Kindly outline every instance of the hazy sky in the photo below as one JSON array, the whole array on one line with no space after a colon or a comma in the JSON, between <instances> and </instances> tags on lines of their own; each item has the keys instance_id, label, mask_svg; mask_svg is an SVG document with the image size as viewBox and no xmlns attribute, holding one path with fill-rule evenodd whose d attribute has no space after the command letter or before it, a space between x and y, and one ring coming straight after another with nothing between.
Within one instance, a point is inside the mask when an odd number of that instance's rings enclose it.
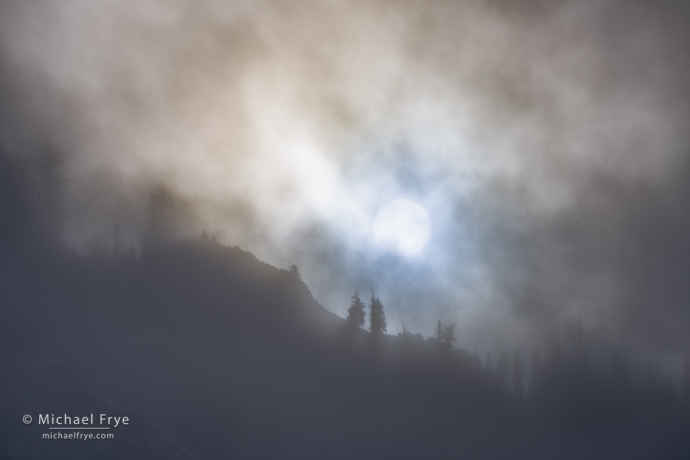
<instances>
[{"instance_id":1,"label":"hazy sky","mask_svg":"<svg viewBox=\"0 0 690 460\"><path fill-rule=\"evenodd\" d=\"M690 80L688 10L679 2L591 1L523 1L518 6L496 1L289 1L150 0L133 2L80 0L39 1L1 0L0 5L0 143L15 156L32 156L44 144L53 144L67 155L69 239L74 245L109 226L117 209L134 243L141 231L146 195L154 184L167 184L178 197L188 223L184 234L195 237L205 227L224 244L236 245L281 268L297 263L316 298L328 309L344 316L355 286L368 294L373 285L385 306L390 332L399 332L402 317L408 329L430 335L437 320L458 322L458 346L485 351L518 345L527 352L566 319L579 318L589 331L675 362L690 351L690 171L688 167ZM388 202L403 198L417 202L428 212L432 235L423 252L410 257L387 252L377 245L372 230L377 211Z\"/></svg>"}]
</instances>

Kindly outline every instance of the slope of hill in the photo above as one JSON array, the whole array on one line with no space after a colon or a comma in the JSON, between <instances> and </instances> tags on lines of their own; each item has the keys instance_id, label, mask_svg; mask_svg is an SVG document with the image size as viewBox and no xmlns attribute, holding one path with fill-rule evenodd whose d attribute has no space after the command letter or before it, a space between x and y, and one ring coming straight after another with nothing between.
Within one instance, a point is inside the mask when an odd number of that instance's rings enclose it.
<instances>
[{"instance_id":1,"label":"slope of hill","mask_svg":"<svg viewBox=\"0 0 690 460\"><path fill-rule=\"evenodd\" d=\"M327 311L314 299L306 285L291 273L258 261L252 254L205 239L145 246L141 258L94 253L84 258L65 247L49 213L31 196L30 182L0 151L0 409L0 458L23 459L62 458L220 459L485 458L573 459L690 458L690 411L672 384L651 377L640 391L633 386L623 358L618 354L608 382L592 372L582 347L567 355L555 339L546 344L544 358L534 355L528 397L510 392L504 364L500 372L463 350L443 348L437 341L410 334L374 336L365 330L347 328L344 320ZM83 416L94 413L130 418L129 424L112 429L113 439L87 441L42 439L45 434L60 431L38 423L40 414ZM21 421L26 413L35 419L29 426Z\"/></svg>"},{"instance_id":2,"label":"slope of hill","mask_svg":"<svg viewBox=\"0 0 690 460\"><path fill-rule=\"evenodd\" d=\"M461 350L443 357L434 345L419 339L387 336L376 342L364 331L348 331L343 320L320 307L304 284L287 272L260 262L250 253L205 241L177 243L146 255L142 260L113 264L70 256L59 260L17 261L5 283L3 324L12 326L3 330L5 360L19 360L19 368L33 369L39 362L53 362L70 370L71 379L110 398L123 411L141 414L171 433L179 445L209 458L286 458L364 458L395 453L416 456L435 450L447 452L449 444L476 445L494 452L498 446L476 435L489 427L467 417L481 405L482 413L496 430L496 420L510 420L506 395L488 384L476 363ZM6 399L19 387L33 387L31 411L70 413L82 405L71 386L42 373L28 373L5 388ZM51 388L51 409L38 407L36 401L47 401L44 388ZM29 407L16 407L6 424L18 419ZM94 399L92 408L85 411L99 413L104 405ZM127 431L140 430L134 419Z\"/></svg>"}]
</instances>

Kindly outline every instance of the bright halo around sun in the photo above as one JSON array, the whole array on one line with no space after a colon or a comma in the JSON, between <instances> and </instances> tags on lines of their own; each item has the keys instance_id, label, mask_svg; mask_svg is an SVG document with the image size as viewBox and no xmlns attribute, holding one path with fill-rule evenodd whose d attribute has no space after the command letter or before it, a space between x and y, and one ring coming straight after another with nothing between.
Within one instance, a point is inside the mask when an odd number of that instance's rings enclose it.
<instances>
[{"instance_id":1,"label":"bright halo around sun","mask_svg":"<svg viewBox=\"0 0 690 460\"><path fill-rule=\"evenodd\" d=\"M388 203L380 209L375 219L373 227L374 235L377 242L384 250L399 253L406 256L414 255L423 249L429 239L431 226L429 216L423 207L413 201L405 199L397 199Z\"/></svg>"}]
</instances>

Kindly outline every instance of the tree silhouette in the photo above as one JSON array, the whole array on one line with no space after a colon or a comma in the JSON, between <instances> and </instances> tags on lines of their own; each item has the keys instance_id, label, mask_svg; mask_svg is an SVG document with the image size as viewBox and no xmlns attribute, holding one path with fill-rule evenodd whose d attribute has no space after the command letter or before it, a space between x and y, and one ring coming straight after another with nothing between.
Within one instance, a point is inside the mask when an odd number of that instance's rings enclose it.
<instances>
[{"instance_id":1,"label":"tree silhouette","mask_svg":"<svg viewBox=\"0 0 690 460\"><path fill-rule=\"evenodd\" d=\"M452 323L447 325L442 324L444 323L439 322L441 329L440 333L441 339L440 339L442 346L443 344L444 349L449 350L453 348L453 344L456 340L455 335L455 331L456 323Z\"/></svg>"},{"instance_id":2,"label":"tree silhouette","mask_svg":"<svg viewBox=\"0 0 690 460\"><path fill-rule=\"evenodd\" d=\"M176 235L178 226L178 219L176 206L172 195L166 187L162 186L158 186L150 193L146 213L146 226L144 231L143 244L145 248L150 248L171 242Z\"/></svg>"},{"instance_id":3,"label":"tree silhouette","mask_svg":"<svg viewBox=\"0 0 690 460\"><path fill-rule=\"evenodd\" d=\"M443 335L444 327L443 323L439 320L437 323L437 326L434 331L434 335L438 341L439 345L441 343Z\"/></svg>"},{"instance_id":4,"label":"tree silhouette","mask_svg":"<svg viewBox=\"0 0 690 460\"><path fill-rule=\"evenodd\" d=\"M514 393L519 396L523 396L524 392L524 375L522 359L519 350L516 350L514 357L513 363L512 378L512 384Z\"/></svg>"},{"instance_id":5,"label":"tree silhouette","mask_svg":"<svg viewBox=\"0 0 690 460\"><path fill-rule=\"evenodd\" d=\"M371 333L378 336L382 335L386 332L387 326L385 319L384 309L382 304L380 300L376 297L372 290L372 295L370 307L370 329Z\"/></svg>"},{"instance_id":6,"label":"tree silhouette","mask_svg":"<svg viewBox=\"0 0 690 460\"><path fill-rule=\"evenodd\" d=\"M351 305L348 311L347 322L352 326L358 328L363 326L365 322L365 305L360 298L357 289L352 297Z\"/></svg>"},{"instance_id":7,"label":"tree silhouette","mask_svg":"<svg viewBox=\"0 0 690 460\"><path fill-rule=\"evenodd\" d=\"M290 274L296 278L296 279L301 280L301 276L297 265L293 264L288 270Z\"/></svg>"}]
</instances>

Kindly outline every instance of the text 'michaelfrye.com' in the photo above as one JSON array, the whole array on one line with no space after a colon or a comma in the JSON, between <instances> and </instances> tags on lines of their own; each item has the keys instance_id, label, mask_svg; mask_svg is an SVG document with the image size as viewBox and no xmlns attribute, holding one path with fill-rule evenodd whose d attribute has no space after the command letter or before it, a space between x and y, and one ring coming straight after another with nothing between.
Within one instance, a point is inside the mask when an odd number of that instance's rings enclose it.
<instances>
[{"instance_id":1,"label":"text 'michaelfrye.com'","mask_svg":"<svg viewBox=\"0 0 690 460\"><path fill-rule=\"evenodd\" d=\"M127 416L115 416L102 413L96 416L92 413L87 415L72 416L65 413L60 415L50 414L38 414L38 425L46 426L50 430L57 430L42 434L42 439L72 439L83 440L114 439L114 434L103 432L129 425L131 419ZM21 417L24 424L29 425L33 422L33 418L29 413Z\"/></svg>"}]
</instances>

